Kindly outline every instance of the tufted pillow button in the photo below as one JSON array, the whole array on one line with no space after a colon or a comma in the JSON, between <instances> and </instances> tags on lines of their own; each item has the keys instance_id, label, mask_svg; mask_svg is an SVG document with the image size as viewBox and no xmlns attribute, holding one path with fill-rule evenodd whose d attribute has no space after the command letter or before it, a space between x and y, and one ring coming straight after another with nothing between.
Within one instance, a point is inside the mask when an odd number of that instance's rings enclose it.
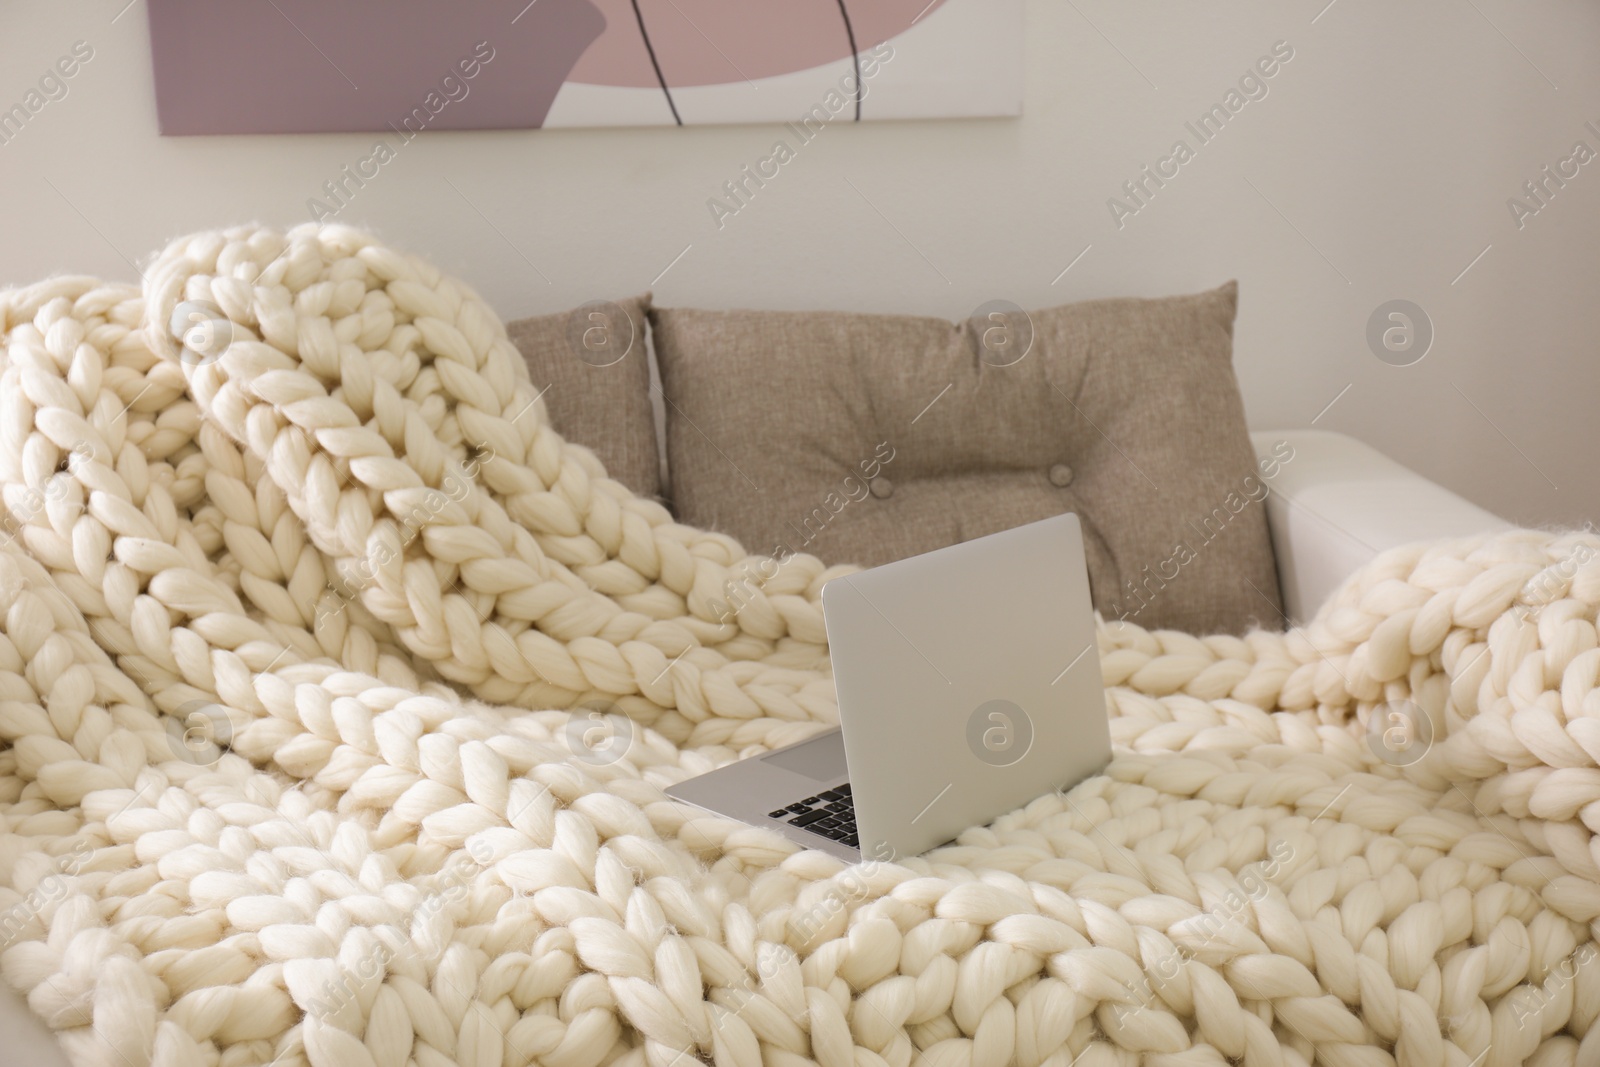
<instances>
[{"instance_id":1,"label":"tufted pillow button","mask_svg":"<svg viewBox=\"0 0 1600 1067\"><path fill-rule=\"evenodd\" d=\"M1048 478L1053 485L1059 487L1066 487L1071 483L1074 477L1074 472L1071 466L1064 464L1056 464L1049 471Z\"/></svg>"},{"instance_id":2,"label":"tufted pillow button","mask_svg":"<svg viewBox=\"0 0 1600 1067\"><path fill-rule=\"evenodd\" d=\"M879 499L887 499L894 493L894 487L888 478L879 477L871 480L869 484L870 494Z\"/></svg>"}]
</instances>

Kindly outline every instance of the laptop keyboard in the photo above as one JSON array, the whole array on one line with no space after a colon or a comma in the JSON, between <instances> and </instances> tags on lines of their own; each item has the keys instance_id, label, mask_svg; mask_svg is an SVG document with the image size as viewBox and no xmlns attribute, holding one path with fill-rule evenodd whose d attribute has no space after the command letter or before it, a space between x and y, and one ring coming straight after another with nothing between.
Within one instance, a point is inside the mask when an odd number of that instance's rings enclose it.
<instances>
[{"instance_id":1,"label":"laptop keyboard","mask_svg":"<svg viewBox=\"0 0 1600 1067\"><path fill-rule=\"evenodd\" d=\"M769 812L769 817L853 847L859 847L850 785L844 784L799 801L784 808Z\"/></svg>"}]
</instances>

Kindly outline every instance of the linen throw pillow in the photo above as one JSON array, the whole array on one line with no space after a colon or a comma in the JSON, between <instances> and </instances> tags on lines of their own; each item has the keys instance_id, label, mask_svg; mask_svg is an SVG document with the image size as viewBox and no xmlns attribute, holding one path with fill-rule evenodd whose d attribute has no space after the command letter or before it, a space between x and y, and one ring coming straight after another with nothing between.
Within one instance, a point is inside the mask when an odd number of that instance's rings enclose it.
<instances>
[{"instance_id":1,"label":"linen throw pillow","mask_svg":"<svg viewBox=\"0 0 1600 1067\"><path fill-rule=\"evenodd\" d=\"M1108 299L1028 312L1005 305L960 324L932 318L864 314L653 309L649 312L666 405L666 439L674 509L680 521L728 533L775 558L808 551L827 562L877 565L1072 510L1082 520L1094 602L1103 615L1153 627L1238 634L1254 624L1282 628L1281 599L1262 499L1270 482L1249 440L1231 355L1237 287L1231 282L1208 293L1158 299Z\"/></svg>"},{"instance_id":2,"label":"linen throw pillow","mask_svg":"<svg viewBox=\"0 0 1600 1067\"><path fill-rule=\"evenodd\" d=\"M637 493L658 498L661 494L659 455L651 405L647 329L648 294L615 302L595 301L570 311L521 319L507 324L508 335L527 363L533 385L542 393L553 427L566 439L592 449L610 476Z\"/></svg>"}]
</instances>

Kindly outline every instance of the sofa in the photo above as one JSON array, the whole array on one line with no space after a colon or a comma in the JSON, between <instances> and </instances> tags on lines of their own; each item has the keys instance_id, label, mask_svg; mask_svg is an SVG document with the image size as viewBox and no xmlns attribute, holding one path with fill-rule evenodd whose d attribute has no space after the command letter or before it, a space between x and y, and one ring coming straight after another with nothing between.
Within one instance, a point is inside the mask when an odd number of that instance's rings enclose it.
<instances>
[{"instance_id":1,"label":"sofa","mask_svg":"<svg viewBox=\"0 0 1600 1067\"><path fill-rule=\"evenodd\" d=\"M669 505L682 521L733 534L779 555L787 536L772 518L839 479L841 506L828 514L819 547L836 562L854 561L853 543L891 555L974 536L1052 508L1081 507L1100 538L1089 560L1101 614L1128 607L1121 593L1172 541L1166 521L1205 523L1217 499L1246 486L1216 543L1166 577L1157 558L1152 613L1137 621L1188 624L1195 632L1260 625L1275 629L1309 618L1351 572L1386 549L1408 542L1510 529L1509 524L1346 435L1313 429L1247 431L1230 357L1236 288L1230 284L1210 293L1164 301L1109 301L1029 314L1013 307L985 310L963 325L888 316L778 316L769 313L675 312L652 308L648 296L509 324L557 430L589 449L579 461ZM9 991L0 998L7 1061L49 1065L66 1062L39 1021ZM947 394L962 374L976 393L1030 358L1042 386L1009 394L1020 405L1047 402L1024 427L1005 405ZM865 449L881 420L895 417L933 429L923 459ZM752 341L792 369L770 396L758 395L768 377L726 357L751 350ZM806 434L816 418L852 443L833 455ZM735 443L753 427L784 443L768 452ZM1142 480L1158 480L1157 501L1132 504ZM1218 615L1205 601L1226 596L1230 608ZM718 488L749 477L751 491ZM818 361L832 360L835 374L817 374ZM884 515L861 507L869 499L885 505Z\"/></svg>"}]
</instances>

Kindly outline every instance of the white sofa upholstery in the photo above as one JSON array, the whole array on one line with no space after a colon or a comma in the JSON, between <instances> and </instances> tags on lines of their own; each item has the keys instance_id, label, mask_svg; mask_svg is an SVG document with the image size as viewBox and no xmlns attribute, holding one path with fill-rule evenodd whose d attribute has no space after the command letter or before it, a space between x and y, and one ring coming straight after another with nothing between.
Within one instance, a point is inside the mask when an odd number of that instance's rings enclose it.
<instances>
[{"instance_id":1,"label":"white sofa upholstery","mask_svg":"<svg viewBox=\"0 0 1600 1067\"><path fill-rule=\"evenodd\" d=\"M4 1042L0 1050L0 1064L34 1067L70 1067L64 1052L54 1035L41 1019L30 1011L24 999L0 982L0 1041Z\"/></svg>"},{"instance_id":2,"label":"white sofa upholstery","mask_svg":"<svg viewBox=\"0 0 1600 1067\"><path fill-rule=\"evenodd\" d=\"M1407 468L1373 448L1347 435L1328 431L1301 429L1251 433L1258 456L1267 458L1279 442L1286 441L1294 448L1293 459L1280 465L1265 501L1286 613L1294 623L1307 620L1349 574L1384 550L1409 542L1434 538L1463 536L1511 528L1511 524Z\"/></svg>"}]
</instances>

